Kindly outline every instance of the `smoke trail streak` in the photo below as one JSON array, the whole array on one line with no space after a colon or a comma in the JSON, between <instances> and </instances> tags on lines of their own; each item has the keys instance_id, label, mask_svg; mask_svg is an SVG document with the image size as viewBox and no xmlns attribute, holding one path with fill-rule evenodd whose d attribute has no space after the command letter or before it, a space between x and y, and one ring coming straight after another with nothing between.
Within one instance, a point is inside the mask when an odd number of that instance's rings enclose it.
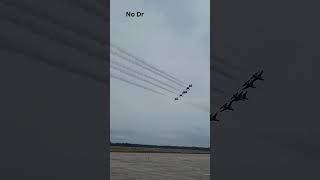
<instances>
[{"instance_id":1,"label":"smoke trail streak","mask_svg":"<svg viewBox=\"0 0 320 180\"><path fill-rule=\"evenodd\" d=\"M153 77L150 76L138 71L131 68L127 66L123 65L120 63L115 61L111 61L111 63L120 67L122 67L122 68L132 72L140 75L153 80L161 84L171 88L172 89L176 90L176 91L180 92L180 90L175 87L172 86Z\"/></svg>"},{"instance_id":2,"label":"smoke trail streak","mask_svg":"<svg viewBox=\"0 0 320 180\"><path fill-rule=\"evenodd\" d=\"M111 51L110 52L110 53L119 57L133 64L137 65L142 68L154 73L172 82L181 87L186 87L182 84L178 83L175 81L174 81L171 79L165 76L160 73L149 68L144 66L137 62L132 60L131 59L124 56L115 52Z\"/></svg>"},{"instance_id":3,"label":"smoke trail streak","mask_svg":"<svg viewBox=\"0 0 320 180\"><path fill-rule=\"evenodd\" d=\"M224 65L229 67L234 70L241 70L239 66L234 65L226 61L224 58L216 56L211 56L211 58L215 61L213 62L217 62Z\"/></svg>"},{"instance_id":4,"label":"smoke trail streak","mask_svg":"<svg viewBox=\"0 0 320 180\"><path fill-rule=\"evenodd\" d=\"M236 80L235 77L234 77L231 75L227 73L223 70L219 68L216 67L218 66L215 66L211 65L210 68L212 70L215 72L216 72L224 76L225 77L226 77L232 80Z\"/></svg>"},{"instance_id":5,"label":"smoke trail streak","mask_svg":"<svg viewBox=\"0 0 320 180\"><path fill-rule=\"evenodd\" d=\"M216 88L214 86L213 91L217 92L221 94L225 94L225 91L221 90L222 89Z\"/></svg>"},{"instance_id":6,"label":"smoke trail streak","mask_svg":"<svg viewBox=\"0 0 320 180\"><path fill-rule=\"evenodd\" d=\"M110 78L111 77L118 80L125 82L134 86L139 87L141 88L149 91L160 95L167 96L167 95L152 89L136 83L130 81L120 77L113 74L110 74Z\"/></svg>"},{"instance_id":7,"label":"smoke trail streak","mask_svg":"<svg viewBox=\"0 0 320 180\"><path fill-rule=\"evenodd\" d=\"M119 71L131 77L133 77L140 80L155 86L167 91L171 93L176 95L176 93L170 90L168 90L168 89L161 86L145 79L138 76L132 73L127 72L119 68L112 65L110 67Z\"/></svg>"},{"instance_id":8,"label":"smoke trail streak","mask_svg":"<svg viewBox=\"0 0 320 180\"><path fill-rule=\"evenodd\" d=\"M18 1L2 0L1 3L12 6L15 6L15 8L19 8L20 11L28 12L29 13L36 17L44 19L49 22L54 24L66 30L70 31L79 35L90 39L95 41L104 47L108 44L107 40L104 40L104 37L94 34L89 30L88 30L81 28L75 28L72 26L70 26L70 24L58 21L45 11L39 11L38 8L35 12L35 9L30 7L29 3L27 3L23 1Z\"/></svg>"},{"instance_id":9,"label":"smoke trail streak","mask_svg":"<svg viewBox=\"0 0 320 180\"><path fill-rule=\"evenodd\" d=\"M107 85L107 77L99 75L99 74L91 72L87 70L82 67L76 67L74 64L70 63L66 63L58 62L43 56L34 52L31 52L20 47L14 47L14 46L11 42L7 41L3 38L0 37L1 42L6 42L5 46L1 45L0 47L0 51L5 51L19 55L27 57L30 61L34 61L42 63L55 68L64 70L65 72L69 72L75 74L80 75L80 77L87 78L95 81L104 85Z\"/></svg>"},{"instance_id":10,"label":"smoke trail streak","mask_svg":"<svg viewBox=\"0 0 320 180\"><path fill-rule=\"evenodd\" d=\"M138 61L151 68L159 72L160 73L161 73L174 80L183 84L187 84L177 78L174 77L164 72L153 66L149 64L137 57L129 53L125 50L121 48L120 47L115 45L111 43L110 42L111 46L112 46L119 50L121 52L132 58L133 58Z\"/></svg>"}]
</instances>

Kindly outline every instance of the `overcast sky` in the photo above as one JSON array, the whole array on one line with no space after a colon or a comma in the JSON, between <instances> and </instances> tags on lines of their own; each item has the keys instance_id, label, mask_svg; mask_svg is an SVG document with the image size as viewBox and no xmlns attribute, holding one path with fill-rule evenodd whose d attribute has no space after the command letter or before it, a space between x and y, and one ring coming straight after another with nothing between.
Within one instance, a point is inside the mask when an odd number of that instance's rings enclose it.
<instances>
[{"instance_id":1,"label":"overcast sky","mask_svg":"<svg viewBox=\"0 0 320 180\"><path fill-rule=\"evenodd\" d=\"M210 140L209 110L210 96L209 91L210 83L210 56L209 52L210 38L209 0L169 0L145 0L111 0L111 42L123 48L169 74L183 80L187 84L194 84L189 93L178 101L172 101L177 96L158 88L135 79L112 69L111 73L167 94L169 97L158 95L115 79L111 79L111 141L147 144L168 145L199 146L208 147ZM111 61L115 61L131 67L167 83L174 84L169 81L136 66L115 56L111 56ZM126 11L134 12L139 11L144 13L143 17L126 17Z\"/></svg>"}]
</instances>

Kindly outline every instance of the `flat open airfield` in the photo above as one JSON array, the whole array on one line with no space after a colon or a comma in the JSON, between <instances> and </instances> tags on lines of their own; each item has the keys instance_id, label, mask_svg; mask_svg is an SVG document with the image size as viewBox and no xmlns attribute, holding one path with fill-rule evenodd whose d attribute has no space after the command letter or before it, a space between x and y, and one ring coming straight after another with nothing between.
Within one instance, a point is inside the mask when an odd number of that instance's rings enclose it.
<instances>
[{"instance_id":1,"label":"flat open airfield","mask_svg":"<svg viewBox=\"0 0 320 180\"><path fill-rule=\"evenodd\" d=\"M111 180L178 180L210 180L210 154L196 154L174 153L155 153L115 152L110 152Z\"/></svg>"}]
</instances>

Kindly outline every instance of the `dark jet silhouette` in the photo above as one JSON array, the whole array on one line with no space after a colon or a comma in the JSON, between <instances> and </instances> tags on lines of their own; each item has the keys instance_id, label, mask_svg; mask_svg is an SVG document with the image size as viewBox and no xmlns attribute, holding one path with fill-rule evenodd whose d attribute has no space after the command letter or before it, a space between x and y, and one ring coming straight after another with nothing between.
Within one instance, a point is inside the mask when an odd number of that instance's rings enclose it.
<instances>
[{"instance_id":1,"label":"dark jet silhouette","mask_svg":"<svg viewBox=\"0 0 320 180\"><path fill-rule=\"evenodd\" d=\"M231 98L231 101L234 102L248 100L247 95L247 91L243 92L242 90L239 94L238 92L234 94Z\"/></svg>"},{"instance_id":2,"label":"dark jet silhouette","mask_svg":"<svg viewBox=\"0 0 320 180\"><path fill-rule=\"evenodd\" d=\"M251 79L247 81L243 84L243 89L242 87L243 91L245 89L252 88L256 88L253 83L254 83L253 79Z\"/></svg>"},{"instance_id":3,"label":"dark jet silhouette","mask_svg":"<svg viewBox=\"0 0 320 180\"><path fill-rule=\"evenodd\" d=\"M192 87L192 84L190 84L189 87Z\"/></svg>"},{"instance_id":4,"label":"dark jet silhouette","mask_svg":"<svg viewBox=\"0 0 320 180\"><path fill-rule=\"evenodd\" d=\"M187 87L186 90L189 90L189 87Z\"/></svg>"},{"instance_id":5,"label":"dark jet silhouette","mask_svg":"<svg viewBox=\"0 0 320 180\"><path fill-rule=\"evenodd\" d=\"M178 100L178 97L177 97L173 100Z\"/></svg>"},{"instance_id":6,"label":"dark jet silhouette","mask_svg":"<svg viewBox=\"0 0 320 180\"><path fill-rule=\"evenodd\" d=\"M214 115L210 114L210 121L219 121L221 120L217 119L217 113L218 115L217 111Z\"/></svg>"},{"instance_id":7,"label":"dark jet silhouette","mask_svg":"<svg viewBox=\"0 0 320 180\"><path fill-rule=\"evenodd\" d=\"M183 91L183 94L187 93L187 91Z\"/></svg>"},{"instance_id":8,"label":"dark jet silhouette","mask_svg":"<svg viewBox=\"0 0 320 180\"><path fill-rule=\"evenodd\" d=\"M246 92L242 94L241 97L242 99L240 100L248 100L247 93L247 91L244 91Z\"/></svg>"},{"instance_id":9,"label":"dark jet silhouette","mask_svg":"<svg viewBox=\"0 0 320 180\"><path fill-rule=\"evenodd\" d=\"M232 101L228 103L226 103L222 106L220 108L220 112L222 112L226 110L230 110L233 111L234 110L231 106L233 102Z\"/></svg>"},{"instance_id":10,"label":"dark jet silhouette","mask_svg":"<svg viewBox=\"0 0 320 180\"><path fill-rule=\"evenodd\" d=\"M264 81L264 78L262 77L263 71L262 69L262 71L254 73L251 78L254 82L255 81L259 80Z\"/></svg>"},{"instance_id":11,"label":"dark jet silhouette","mask_svg":"<svg viewBox=\"0 0 320 180\"><path fill-rule=\"evenodd\" d=\"M180 94L179 96L182 97L184 95Z\"/></svg>"},{"instance_id":12,"label":"dark jet silhouette","mask_svg":"<svg viewBox=\"0 0 320 180\"><path fill-rule=\"evenodd\" d=\"M236 93L232 95L231 100L232 101L236 102L237 101L241 100L241 97L243 92L239 92L241 93L236 92Z\"/></svg>"}]
</instances>

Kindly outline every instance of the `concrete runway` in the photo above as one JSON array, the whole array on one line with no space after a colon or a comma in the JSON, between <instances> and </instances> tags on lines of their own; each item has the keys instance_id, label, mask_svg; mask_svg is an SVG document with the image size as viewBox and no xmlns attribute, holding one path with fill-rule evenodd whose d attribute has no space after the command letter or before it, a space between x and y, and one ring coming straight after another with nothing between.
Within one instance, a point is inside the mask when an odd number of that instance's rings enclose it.
<instances>
[{"instance_id":1,"label":"concrete runway","mask_svg":"<svg viewBox=\"0 0 320 180\"><path fill-rule=\"evenodd\" d=\"M153 153L125 153L111 152L110 157L111 179L114 180L177 180L210 180L210 154L187 154Z\"/></svg>"}]
</instances>

